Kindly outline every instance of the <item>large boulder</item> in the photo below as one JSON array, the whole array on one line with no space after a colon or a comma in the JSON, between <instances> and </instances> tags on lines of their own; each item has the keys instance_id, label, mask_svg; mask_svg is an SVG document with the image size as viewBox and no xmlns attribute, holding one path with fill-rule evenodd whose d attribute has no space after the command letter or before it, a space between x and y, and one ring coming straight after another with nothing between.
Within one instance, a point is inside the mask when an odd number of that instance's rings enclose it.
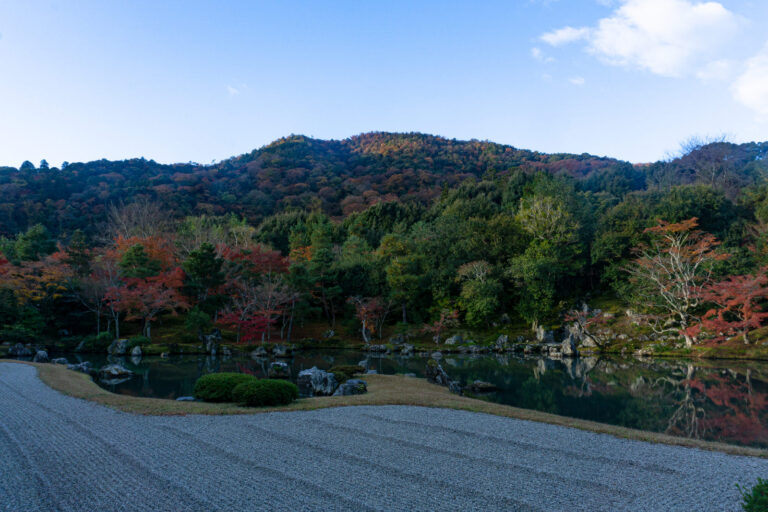
<instances>
[{"instance_id":1,"label":"large boulder","mask_svg":"<svg viewBox=\"0 0 768 512\"><path fill-rule=\"evenodd\" d=\"M462 336L457 334L457 335L452 336L447 338L444 343L446 345L454 345L463 343L463 339Z\"/></svg>"},{"instance_id":2,"label":"large boulder","mask_svg":"<svg viewBox=\"0 0 768 512\"><path fill-rule=\"evenodd\" d=\"M35 355L31 349L27 347L20 343L17 343L8 350L8 355L12 357L31 357Z\"/></svg>"},{"instance_id":3,"label":"large boulder","mask_svg":"<svg viewBox=\"0 0 768 512\"><path fill-rule=\"evenodd\" d=\"M509 347L509 336L504 334L501 334L497 339L495 343L495 349L498 351L504 351L508 349Z\"/></svg>"},{"instance_id":4,"label":"large boulder","mask_svg":"<svg viewBox=\"0 0 768 512\"><path fill-rule=\"evenodd\" d=\"M291 370L288 364L284 362L272 362L269 367L267 372L268 378L273 379L290 379L291 375Z\"/></svg>"},{"instance_id":5,"label":"large boulder","mask_svg":"<svg viewBox=\"0 0 768 512\"><path fill-rule=\"evenodd\" d=\"M262 346L260 346L253 350L250 354L251 358L254 359L260 359L267 358L269 354L268 355L268 351Z\"/></svg>"},{"instance_id":6,"label":"large boulder","mask_svg":"<svg viewBox=\"0 0 768 512\"><path fill-rule=\"evenodd\" d=\"M569 334L563 341L561 345L561 353L563 357L578 357L577 343L573 334Z\"/></svg>"},{"instance_id":7,"label":"large boulder","mask_svg":"<svg viewBox=\"0 0 768 512\"><path fill-rule=\"evenodd\" d=\"M543 326L539 325L536 329L536 339L541 343L548 344L554 342L554 336L552 331L545 330Z\"/></svg>"},{"instance_id":8,"label":"large boulder","mask_svg":"<svg viewBox=\"0 0 768 512\"><path fill-rule=\"evenodd\" d=\"M109 346L107 350L108 354L113 355L119 356L123 356L127 354L129 350L129 340L125 339L119 339L112 342Z\"/></svg>"},{"instance_id":9,"label":"large boulder","mask_svg":"<svg viewBox=\"0 0 768 512\"><path fill-rule=\"evenodd\" d=\"M210 334L204 334L201 332L198 337L203 346L204 351L208 354L215 356L217 353L222 340L222 336L221 332L218 328L214 328Z\"/></svg>"},{"instance_id":10,"label":"large boulder","mask_svg":"<svg viewBox=\"0 0 768 512\"><path fill-rule=\"evenodd\" d=\"M33 362L40 363L46 363L50 362L50 360L47 351L43 350L38 350L35 355L33 359Z\"/></svg>"},{"instance_id":11,"label":"large boulder","mask_svg":"<svg viewBox=\"0 0 768 512\"><path fill-rule=\"evenodd\" d=\"M341 384L335 392L334 392L333 396L343 396L356 395L363 394L367 392L367 385L366 381L359 379L348 379L345 383Z\"/></svg>"},{"instance_id":12,"label":"large boulder","mask_svg":"<svg viewBox=\"0 0 768 512\"><path fill-rule=\"evenodd\" d=\"M435 359L431 359L427 362L425 376L428 381L432 383L447 387L451 381L447 373L439 363Z\"/></svg>"},{"instance_id":13,"label":"large boulder","mask_svg":"<svg viewBox=\"0 0 768 512\"><path fill-rule=\"evenodd\" d=\"M316 367L302 371L298 374L297 383L301 395L310 397L317 396L331 396L339 385L333 373L329 373Z\"/></svg>"},{"instance_id":14,"label":"large boulder","mask_svg":"<svg viewBox=\"0 0 768 512\"><path fill-rule=\"evenodd\" d=\"M104 384L111 385L116 385L125 382L133 377L134 373L133 372L118 364L111 364L103 367L98 371L98 377Z\"/></svg>"},{"instance_id":15,"label":"large boulder","mask_svg":"<svg viewBox=\"0 0 768 512\"><path fill-rule=\"evenodd\" d=\"M142 351L141 347L137 345L132 349L131 354L132 358L141 358L142 356Z\"/></svg>"},{"instance_id":16,"label":"large boulder","mask_svg":"<svg viewBox=\"0 0 768 512\"><path fill-rule=\"evenodd\" d=\"M400 351L401 355L412 355L414 351L414 345L410 344L403 344Z\"/></svg>"},{"instance_id":17,"label":"large boulder","mask_svg":"<svg viewBox=\"0 0 768 512\"><path fill-rule=\"evenodd\" d=\"M68 365L69 363L67 359L65 358L55 358L50 361L53 364Z\"/></svg>"},{"instance_id":18,"label":"large boulder","mask_svg":"<svg viewBox=\"0 0 768 512\"><path fill-rule=\"evenodd\" d=\"M273 355L278 358L287 358L291 356L292 351L290 347L286 345L279 344L273 346L272 351Z\"/></svg>"}]
</instances>

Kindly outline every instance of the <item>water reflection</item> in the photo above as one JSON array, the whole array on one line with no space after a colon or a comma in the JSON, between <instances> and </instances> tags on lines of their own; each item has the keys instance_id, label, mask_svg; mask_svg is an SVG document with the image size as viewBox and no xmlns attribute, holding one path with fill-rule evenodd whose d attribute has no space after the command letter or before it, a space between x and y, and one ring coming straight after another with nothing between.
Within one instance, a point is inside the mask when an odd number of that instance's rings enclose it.
<instances>
[{"instance_id":1,"label":"water reflection","mask_svg":"<svg viewBox=\"0 0 768 512\"><path fill-rule=\"evenodd\" d=\"M483 395L483 399L536 410L680 436L763 447L768 448L768 409L765 404L768 393L768 363L727 361L709 362L661 359L584 358L559 360L516 357L510 354L464 355L446 354L441 362L451 377L465 384L480 380L494 384L499 390ZM190 356L176 356L166 359L153 357L140 359L81 356L98 366L110 362L117 362L136 372L137 376L123 384L105 387L115 392L139 396L173 398L192 394L194 383L202 374L223 371L238 371L266 378L271 358ZM301 370L315 366L326 369L336 365L358 364L382 374L411 373L421 376L425 367L426 357L376 354L348 351L303 351L290 359L281 359L290 366L293 379Z\"/></svg>"}]
</instances>

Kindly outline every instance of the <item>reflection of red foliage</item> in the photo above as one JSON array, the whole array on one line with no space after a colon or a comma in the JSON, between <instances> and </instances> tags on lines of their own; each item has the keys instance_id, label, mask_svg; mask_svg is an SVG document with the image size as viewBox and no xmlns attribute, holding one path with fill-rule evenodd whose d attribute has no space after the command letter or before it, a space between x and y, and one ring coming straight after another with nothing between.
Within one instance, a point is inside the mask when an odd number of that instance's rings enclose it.
<instances>
[{"instance_id":1,"label":"reflection of red foliage","mask_svg":"<svg viewBox=\"0 0 768 512\"><path fill-rule=\"evenodd\" d=\"M744 381L717 375L709 375L706 384L696 379L690 381L690 386L701 392L716 409L708 411L707 415L703 420L704 427L720 438L745 444L768 445L768 428L765 420L759 416L768 412L768 398L765 393L756 392L752 389L749 372Z\"/></svg>"},{"instance_id":2,"label":"reflection of red foliage","mask_svg":"<svg viewBox=\"0 0 768 512\"><path fill-rule=\"evenodd\" d=\"M7 271L8 260L4 258L2 254L0 252L0 275L4 275Z\"/></svg>"}]
</instances>

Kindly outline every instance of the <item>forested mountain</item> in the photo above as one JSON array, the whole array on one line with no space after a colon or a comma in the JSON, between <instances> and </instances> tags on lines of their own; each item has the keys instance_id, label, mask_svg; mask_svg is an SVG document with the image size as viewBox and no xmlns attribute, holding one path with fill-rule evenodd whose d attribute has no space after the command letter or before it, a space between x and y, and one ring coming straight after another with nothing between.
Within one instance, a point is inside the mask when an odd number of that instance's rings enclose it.
<instances>
[{"instance_id":1,"label":"forested mountain","mask_svg":"<svg viewBox=\"0 0 768 512\"><path fill-rule=\"evenodd\" d=\"M628 191L656 187L664 188L695 181L732 187L754 182L768 144L715 144L675 161L643 166L589 155L545 154L489 142L452 140L421 134L369 133L338 141L327 141L292 135L249 153L213 165L183 164L163 165L143 158L121 161L103 160L63 165L61 169L26 162L19 168L0 168L0 235L11 235L40 223L53 233L66 235L79 228L92 235L103 225L108 205L143 197L161 202L176 216L234 213L255 224L270 214L291 209L318 208L335 218L359 211L380 201L416 201L425 205L444 190L473 177L478 179L504 176L519 171L528 174L538 171L572 178L580 189L607 193L620 197ZM697 160L707 160L705 167Z\"/></svg>"},{"instance_id":2,"label":"forested mountain","mask_svg":"<svg viewBox=\"0 0 768 512\"><path fill-rule=\"evenodd\" d=\"M562 324L566 312L584 302L608 295L646 315L646 320L691 340L724 332L744 335L768 321L768 181L768 143L731 144L726 142L690 145L675 159L640 165L588 155L542 154L488 142L451 140L420 134L370 133L335 142L292 135L250 153L212 165L183 164L163 165L142 159L75 163L56 168L28 163L0 172L0 340L91 330L77 318L94 317L95 330L117 333L119 322L142 320L146 334L155 318L186 310L190 333L215 321L225 327L269 338L279 328L281 338L296 321L342 323L352 331L372 332L396 324L414 335L456 324L482 330L508 321L533 326L548 322ZM683 273L659 277L670 257ZM669 290L680 290L680 297L665 297Z\"/></svg>"}]
</instances>

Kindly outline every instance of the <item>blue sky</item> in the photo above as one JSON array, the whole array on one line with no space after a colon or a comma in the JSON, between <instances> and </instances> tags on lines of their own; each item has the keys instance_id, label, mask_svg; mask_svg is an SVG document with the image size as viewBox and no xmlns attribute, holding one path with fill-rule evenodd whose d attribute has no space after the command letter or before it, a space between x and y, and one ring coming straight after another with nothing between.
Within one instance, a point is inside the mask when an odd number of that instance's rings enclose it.
<instances>
[{"instance_id":1,"label":"blue sky","mask_svg":"<svg viewBox=\"0 0 768 512\"><path fill-rule=\"evenodd\" d=\"M768 140L768 2L761 0L679 0L353 1L76 1L0 0L0 165L19 166L22 160L60 162L144 157L163 162L209 162L244 153L284 135L299 133L321 138L342 138L366 131L418 131L462 139L486 139L545 152L587 152L641 162L663 158L687 137L726 135L733 141Z\"/></svg>"}]
</instances>

